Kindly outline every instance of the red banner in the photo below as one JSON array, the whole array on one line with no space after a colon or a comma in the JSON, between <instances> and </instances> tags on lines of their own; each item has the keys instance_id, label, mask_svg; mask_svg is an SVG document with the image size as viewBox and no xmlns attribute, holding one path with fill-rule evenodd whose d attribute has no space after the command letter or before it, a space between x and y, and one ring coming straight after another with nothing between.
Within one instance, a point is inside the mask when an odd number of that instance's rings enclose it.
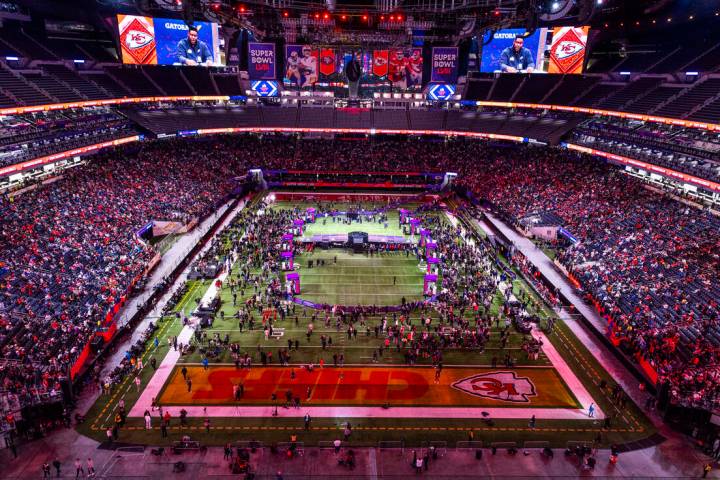
<instances>
[{"instance_id":1,"label":"red banner","mask_svg":"<svg viewBox=\"0 0 720 480\"><path fill-rule=\"evenodd\" d=\"M372 71L373 75L379 77L383 77L387 76L388 72L389 53L388 50L377 50L373 52L373 58Z\"/></svg>"},{"instance_id":2,"label":"red banner","mask_svg":"<svg viewBox=\"0 0 720 480\"><path fill-rule=\"evenodd\" d=\"M336 54L334 50L330 49L320 49L320 74L327 76L333 75L336 71Z\"/></svg>"},{"instance_id":3,"label":"red banner","mask_svg":"<svg viewBox=\"0 0 720 480\"><path fill-rule=\"evenodd\" d=\"M84 347L80 354L71 368L70 375L71 380L74 380L75 377L80 371L84 365L88 358L91 350L91 346L90 342L87 342Z\"/></svg>"}]
</instances>

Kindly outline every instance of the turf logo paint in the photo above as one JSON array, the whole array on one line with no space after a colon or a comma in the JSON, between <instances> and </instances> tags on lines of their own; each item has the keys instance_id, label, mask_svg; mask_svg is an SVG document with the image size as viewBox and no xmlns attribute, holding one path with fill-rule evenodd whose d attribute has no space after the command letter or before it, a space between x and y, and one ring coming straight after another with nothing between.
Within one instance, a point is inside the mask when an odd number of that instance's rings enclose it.
<instances>
[{"instance_id":1,"label":"turf logo paint","mask_svg":"<svg viewBox=\"0 0 720 480\"><path fill-rule=\"evenodd\" d=\"M516 376L515 372L502 371L500 372L492 372L470 376L454 382L451 386L456 389L475 396L503 401L522 403L530 402L529 397L533 397L537 395L536 390L534 385L528 377L520 377Z\"/></svg>"}]
</instances>

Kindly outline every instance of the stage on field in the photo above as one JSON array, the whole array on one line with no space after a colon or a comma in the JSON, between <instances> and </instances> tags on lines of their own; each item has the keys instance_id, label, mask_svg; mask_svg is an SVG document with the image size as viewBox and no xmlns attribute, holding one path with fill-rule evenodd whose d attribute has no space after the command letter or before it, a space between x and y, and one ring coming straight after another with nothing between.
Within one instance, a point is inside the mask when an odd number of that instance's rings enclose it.
<instances>
[{"instance_id":1,"label":"stage on field","mask_svg":"<svg viewBox=\"0 0 720 480\"><path fill-rule=\"evenodd\" d=\"M399 305L404 297L409 302L423 299L423 280L425 272L419 268L415 255L402 252L385 253L371 256L367 253L355 253L342 249L330 249L304 253L295 258L302 278L302 293L299 297L316 303L335 305L375 305L380 306ZM313 262L313 268L308 268L308 262Z\"/></svg>"},{"instance_id":2,"label":"stage on field","mask_svg":"<svg viewBox=\"0 0 720 480\"><path fill-rule=\"evenodd\" d=\"M509 369L472 367L445 367L437 380L432 367L399 367L373 366L336 368L332 367L316 368L311 372L303 368L279 367L253 367L249 369L237 369L233 366L212 366L206 370L200 366L187 366L187 374L192 380L192 391L188 389L180 367L175 368L159 397L158 403L164 406L179 405L273 405L272 394L276 395L278 405L285 403L288 396L293 400L297 397L303 406L381 406L388 404L394 406L487 407L582 408L554 369L550 367ZM234 399L234 385L243 386L243 396L238 402Z\"/></svg>"}]
</instances>

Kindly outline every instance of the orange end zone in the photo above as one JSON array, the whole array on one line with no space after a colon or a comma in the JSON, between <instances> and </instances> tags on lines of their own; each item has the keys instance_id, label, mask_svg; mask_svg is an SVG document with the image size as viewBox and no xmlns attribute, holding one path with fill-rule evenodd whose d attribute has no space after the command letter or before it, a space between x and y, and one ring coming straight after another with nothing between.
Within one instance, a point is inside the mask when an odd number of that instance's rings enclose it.
<instances>
[{"instance_id":1,"label":"orange end zone","mask_svg":"<svg viewBox=\"0 0 720 480\"><path fill-rule=\"evenodd\" d=\"M381 406L386 403L393 405L450 407L455 406L581 408L553 367L504 369L445 367L436 383L434 369L427 367L352 367L315 369L312 373L300 368L294 368L295 378L291 378L291 369L286 367L254 367L250 369L236 369L231 366L212 366L206 371L200 366L187 366L187 375L192 379L192 391L188 392L187 384L181 373L182 366L176 366L159 396L158 403L162 405L272 405L271 396L274 392L280 404L284 403L288 390L305 405L346 405ZM238 403L234 400L233 386L243 384L244 394Z\"/></svg>"}]
</instances>

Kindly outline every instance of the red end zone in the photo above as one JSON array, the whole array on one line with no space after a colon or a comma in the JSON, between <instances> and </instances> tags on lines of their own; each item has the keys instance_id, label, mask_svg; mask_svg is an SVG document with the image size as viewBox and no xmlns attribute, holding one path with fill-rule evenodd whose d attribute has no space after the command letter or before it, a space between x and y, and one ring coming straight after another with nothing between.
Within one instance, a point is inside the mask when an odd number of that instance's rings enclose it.
<instances>
[{"instance_id":1,"label":"red end zone","mask_svg":"<svg viewBox=\"0 0 720 480\"><path fill-rule=\"evenodd\" d=\"M579 408L578 403L562 381L554 368L517 368L512 370L480 368L445 368L437 381L433 369L426 367L361 367L316 369L312 372L297 368L263 367L248 369L220 366L210 367L207 371L197 366L187 367L193 385L190 391L178 365L157 399L161 405L272 405L271 395L275 394L279 403L285 402L287 397L299 398L303 405L347 405L380 406L385 404L415 406L482 406ZM243 394L237 402L234 396L235 386L242 386Z\"/></svg>"}]
</instances>

